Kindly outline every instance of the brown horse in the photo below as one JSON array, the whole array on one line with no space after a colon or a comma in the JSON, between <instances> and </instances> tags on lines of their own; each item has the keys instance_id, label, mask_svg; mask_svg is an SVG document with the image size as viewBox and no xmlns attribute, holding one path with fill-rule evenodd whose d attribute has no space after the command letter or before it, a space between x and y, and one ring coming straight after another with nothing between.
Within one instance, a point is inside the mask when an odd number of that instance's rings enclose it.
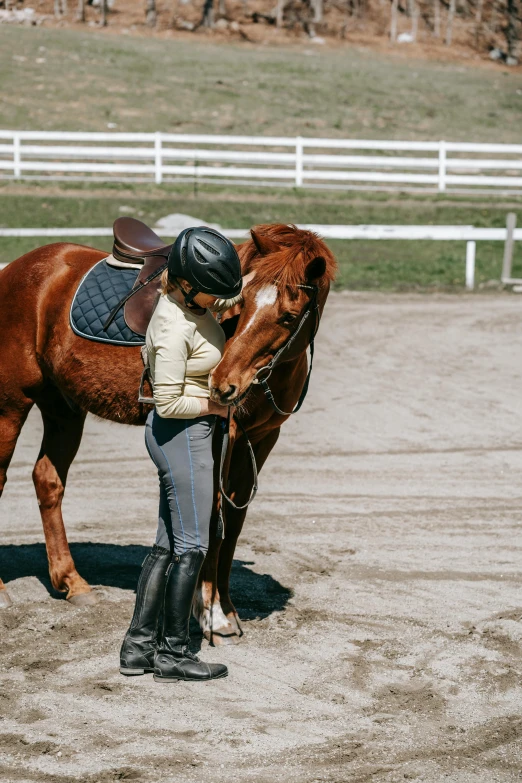
<instances>
[{"instance_id":1,"label":"brown horse","mask_svg":"<svg viewBox=\"0 0 522 783\"><path fill-rule=\"evenodd\" d=\"M77 571L68 546L61 509L68 471L80 444L87 412L115 422L142 425L150 408L136 400L142 366L138 348L92 342L76 335L69 325L70 304L81 279L107 253L87 247L62 243L41 247L12 262L0 274L0 492L1 496L17 438L32 406L36 403L43 417L44 434L33 477L43 525L52 586L78 606L96 602L96 594ZM245 288L244 305L228 313L224 326L230 337L222 360L211 375L211 395L217 400L231 405L247 392L257 369L265 365L288 339L309 303L310 294L299 285L314 283L318 288L318 306L322 312L335 271L335 260L323 241L312 233L284 225L266 225L252 230L252 239L238 247L244 274L255 270L253 281ZM237 511L226 504L226 536L223 542L211 533L211 546L205 564L195 612L207 638L213 628L215 642L236 641L241 632L229 593L229 580L234 550L247 511ZM259 470L277 440L284 417L275 412L258 386L252 386L237 413L252 443ZM298 399L307 374L306 348L312 336L308 325L283 356L271 375L270 384L279 408L290 412ZM247 458L247 443L232 421L226 469L231 496L239 506L248 499L252 481L252 467ZM10 606L9 596L0 578L0 607ZM219 495L217 491L211 526L215 532L218 518Z\"/></svg>"}]
</instances>

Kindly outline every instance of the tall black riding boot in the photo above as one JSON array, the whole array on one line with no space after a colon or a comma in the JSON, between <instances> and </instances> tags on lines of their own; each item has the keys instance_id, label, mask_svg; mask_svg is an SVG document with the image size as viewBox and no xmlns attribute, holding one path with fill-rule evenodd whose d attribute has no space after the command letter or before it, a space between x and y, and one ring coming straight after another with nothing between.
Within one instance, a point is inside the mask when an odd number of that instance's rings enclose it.
<instances>
[{"instance_id":1,"label":"tall black riding boot","mask_svg":"<svg viewBox=\"0 0 522 783\"><path fill-rule=\"evenodd\" d=\"M156 650L159 619L163 603L168 566L171 561L171 551L155 545L144 561L138 582L135 607L133 617L129 628L124 638L120 653L120 672L125 675L140 675L154 670L154 655Z\"/></svg>"},{"instance_id":2,"label":"tall black riding boot","mask_svg":"<svg viewBox=\"0 0 522 783\"><path fill-rule=\"evenodd\" d=\"M193 600L200 570L205 557L204 553L197 549L192 549L179 556L175 556L170 566L165 591L163 630L154 660L154 677L155 681L200 680L216 679L227 676L228 670L225 665L205 663L189 651L189 625Z\"/></svg>"}]
</instances>

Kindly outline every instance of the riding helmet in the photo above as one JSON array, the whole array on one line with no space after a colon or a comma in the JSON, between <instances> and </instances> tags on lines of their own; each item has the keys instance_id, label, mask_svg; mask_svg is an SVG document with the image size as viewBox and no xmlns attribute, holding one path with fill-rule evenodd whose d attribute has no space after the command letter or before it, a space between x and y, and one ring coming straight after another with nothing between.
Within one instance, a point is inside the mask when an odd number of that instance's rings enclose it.
<instances>
[{"instance_id":1,"label":"riding helmet","mask_svg":"<svg viewBox=\"0 0 522 783\"><path fill-rule=\"evenodd\" d=\"M234 244L216 230L206 227L195 227L186 229L180 233L168 257L168 275L170 280L180 277L188 281L191 286L191 291L185 295L185 301L188 305L199 292L222 298L232 298L239 294L242 288L242 279L240 262Z\"/></svg>"}]
</instances>

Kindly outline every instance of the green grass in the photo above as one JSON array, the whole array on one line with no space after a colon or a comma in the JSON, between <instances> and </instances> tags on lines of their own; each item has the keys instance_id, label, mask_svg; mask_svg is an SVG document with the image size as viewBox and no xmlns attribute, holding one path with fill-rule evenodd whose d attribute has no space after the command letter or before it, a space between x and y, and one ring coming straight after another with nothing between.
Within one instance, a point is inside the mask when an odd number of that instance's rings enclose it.
<instances>
[{"instance_id":1,"label":"green grass","mask_svg":"<svg viewBox=\"0 0 522 783\"><path fill-rule=\"evenodd\" d=\"M217 46L196 36L190 41L158 40L55 29L0 27L0 121L3 128L104 131L111 122L121 131L162 131L383 138L432 139L519 142L522 117L522 78L519 72L482 64L460 65L387 56L349 45L334 50L304 45L273 48L234 44ZM261 222L423 224L472 224L478 226L504 226L507 211L522 205L521 199L457 198L395 194L201 186L197 195L192 186L107 185L41 182L8 183L0 181L0 225L17 227L108 226L121 214L133 214L152 225L162 216L179 211L228 227L247 227ZM461 290L464 280L465 243L427 242L334 242L330 243L340 263L337 287L395 289L411 288ZM479 243L477 249L477 283L500 278L502 243ZM7 262L42 243L38 239L0 239L0 262ZM85 243L109 250L111 240L83 239ZM522 275L522 256L518 246L514 273Z\"/></svg>"},{"instance_id":2,"label":"green grass","mask_svg":"<svg viewBox=\"0 0 522 783\"><path fill-rule=\"evenodd\" d=\"M434 139L519 142L522 117L521 73L478 63L468 66L387 56L350 45L333 50L310 46L256 47L246 44L215 46L195 36L192 41L148 39L67 30L0 27L1 74L0 113L2 127L24 129L105 130L108 123L117 123L118 130L344 136L378 138Z\"/></svg>"},{"instance_id":3,"label":"green grass","mask_svg":"<svg viewBox=\"0 0 522 783\"><path fill-rule=\"evenodd\" d=\"M23 227L109 226L120 214L131 214L152 226L160 218L172 212L182 212L231 228L244 228L263 222L421 224L471 224L477 226L505 226L506 207L492 208L470 201L401 197L392 202L384 198L362 199L353 194L340 194L335 198L326 193L258 192L233 195L216 187L205 190L196 197L189 187L169 188L169 194L153 187L113 188L110 194L102 195L87 188L72 190L70 185L59 188L59 195L40 194L35 196L11 194L12 186L6 185L0 189L0 221L2 226ZM361 241L330 241L330 245L339 262L338 288L398 290L414 289L431 290L461 290L464 284L465 242ZM477 246L477 284L500 278L503 246L500 242L479 242ZM0 262L8 262L46 241L36 239L0 239ZM72 242L83 243L110 251L111 239L73 238ZM516 245L514 273L522 275L522 247Z\"/></svg>"}]
</instances>

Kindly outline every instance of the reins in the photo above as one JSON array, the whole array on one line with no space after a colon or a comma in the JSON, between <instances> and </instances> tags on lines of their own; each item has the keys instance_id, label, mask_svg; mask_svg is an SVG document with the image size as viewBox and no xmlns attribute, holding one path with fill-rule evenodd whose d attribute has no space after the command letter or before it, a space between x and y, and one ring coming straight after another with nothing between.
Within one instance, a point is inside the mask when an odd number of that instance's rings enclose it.
<instances>
[{"instance_id":1,"label":"reins","mask_svg":"<svg viewBox=\"0 0 522 783\"><path fill-rule=\"evenodd\" d=\"M232 416L231 411L231 407L229 407L227 420L222 419L223 435L220 463L219 483L222 497L236 510L242 510L248 507L255 497L258 490L258 474L257 465L253 448L242 423L236 418L235 420L245 438L250 454L254 478L253 485L248 501L242 505L237 505L225 492L223 479L224 465L228 449L230 436L229 433Z\"/></svg>"},{"instance_id":2,"label":"reins","mask_svg":"<svg viewBox=\"0 0 522 783\"><path fill-rule=\"evenodd\" d=\"M297 328L269 362L263 367L257 370L252 383L261 386L266 397L278 415L289 416L299 411L307 395L313 365L314 347L314 340L318 330L320 321L319 307L317 299L318 287L314 285L298 285L300 289L312 290L312 295ZM288 412L282 411L276 403L268 382L274 368L282 355L296 340L308 318L312 312L315 313L315 322L310 343L310 363L305 382L299 398L293 410ZM222 420L224 426L220 461L219 484L222 498L226 501L236 510L242 510L248 507L254 499L258 490L258 473L254 450L243 425L238 418L233 417L245 438L251 458L254 480L249 499L243 505L237 505L226 493L224 487L224 467L228 449L230 437L229 433L232 416L230 407L229 409L227 421ZM221 509L218 525L217 537L224 538L224 527ZM235 406L244 399L250 391L250 387L234 402ZM258 377L263 373L267 373L262 378Z\"/></svg>"}]
</instances>

